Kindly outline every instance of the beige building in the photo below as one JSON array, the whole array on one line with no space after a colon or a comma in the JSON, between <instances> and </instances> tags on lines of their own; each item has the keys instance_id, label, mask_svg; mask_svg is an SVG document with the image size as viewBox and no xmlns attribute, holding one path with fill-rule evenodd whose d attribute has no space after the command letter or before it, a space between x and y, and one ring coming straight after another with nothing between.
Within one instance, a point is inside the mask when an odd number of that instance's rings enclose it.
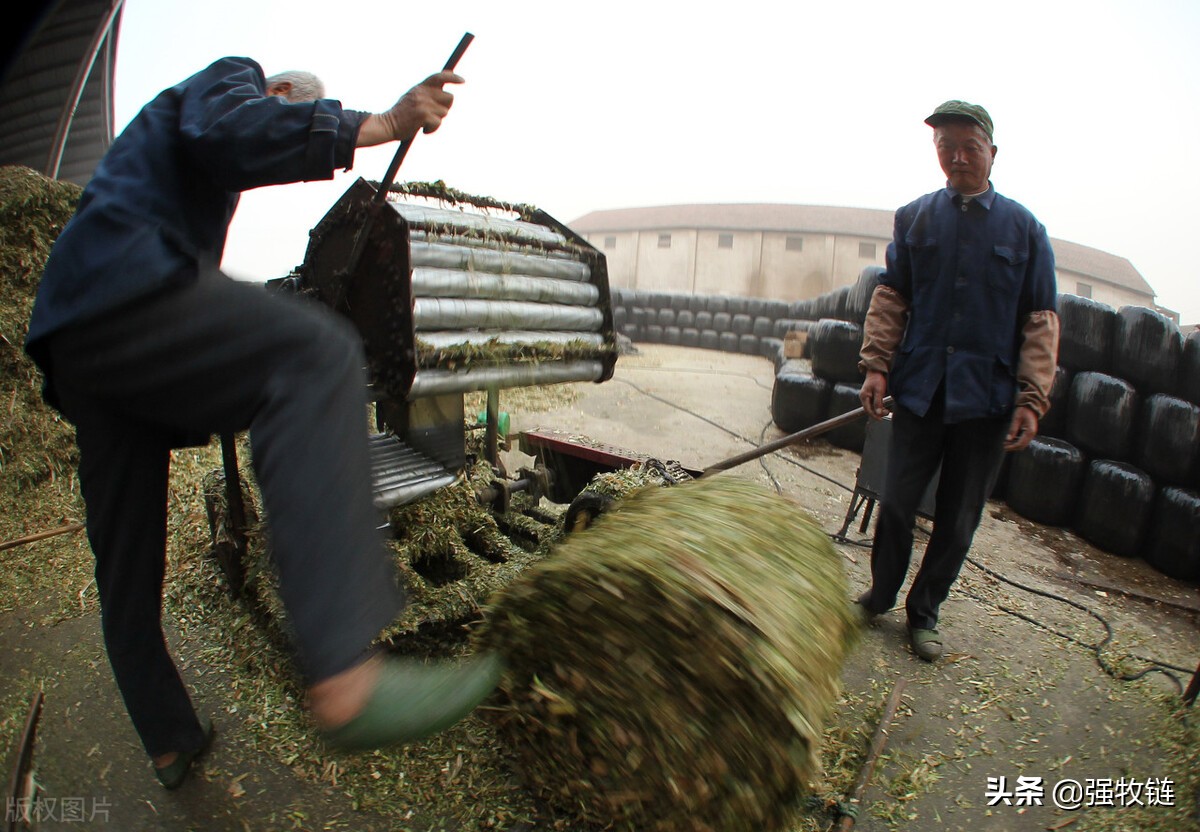
<instances>
[{"instance_id":1,"label":"beige building","mask_svg":"<svg viewBox=\"0 0 1200 832\"><path fill-rule=\"evenodd\" d=\"M606 255L611 286L648 290L798 300L814 297L854 282L866 265L882 265L891 238L894 213L886 210L786 204L694 204L593 211L568 224ZM1075 243L1052 239L1060 292L1090 297L1115 308L1125 305L1154 306L1154 291L1127 259Z\"/></svg>"}]
</instances>

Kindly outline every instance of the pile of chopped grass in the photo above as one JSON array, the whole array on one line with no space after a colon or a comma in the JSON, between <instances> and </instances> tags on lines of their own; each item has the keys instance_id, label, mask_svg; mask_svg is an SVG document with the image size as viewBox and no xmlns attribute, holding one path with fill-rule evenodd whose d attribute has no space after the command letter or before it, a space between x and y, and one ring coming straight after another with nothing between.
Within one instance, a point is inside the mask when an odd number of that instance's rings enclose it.
<instances>
[{"instance_id":1,"label":"pile of chopped grass","mask_svg":"<svg viewBox=\"0 0 1200 832\"><path fill-rule=\"evenodd\" d=\"M809 780L819 768L823 726L839 688L841 664L854 637L841 561L823 531L794 503L742 480L723 476L666 488L636 488L585 531L570 536L552 555L494 597L480 642L503 653L509 666L493 712L500 736L511 748L527 785L540 797L581 824L628 830L759 830L782 830L795 820Z\"/></svg>"},{"instance_id":2,"label":"pile of chopped grass","mask_svg":"<svg viewBox=\"0 0 1200 832\"><path fill-rule=\"evenodd\" d=\"M81 190L77 185L49 179L24 166L4 166L0 168L0 506L0 540L12 540L82 520L83 508L75 476L77 457L73 428L41 399L42 374L22 349L36 292L52 244L73 213ZM0 575L0 610L36 609L38 615L54 618L92 608L95 593L88 590L92 563L85 536L77 533L17 547L5 553L5 567Z\"/></svg>"}]
</instances>

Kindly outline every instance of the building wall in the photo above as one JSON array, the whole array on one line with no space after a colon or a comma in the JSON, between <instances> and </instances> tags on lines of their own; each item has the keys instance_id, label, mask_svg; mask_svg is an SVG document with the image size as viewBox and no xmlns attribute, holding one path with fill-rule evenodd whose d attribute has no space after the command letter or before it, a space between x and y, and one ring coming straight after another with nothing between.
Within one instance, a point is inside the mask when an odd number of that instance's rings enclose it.
<instances>
[{"instance_id":1,"label":"building wall","mask_svg":"<svg viewBox=\"0 0 1200 832\"><path fill-rule=\"evenodd\" d=\"M887 241L874 238L813 232L794 232L703 229L662 229L639 231L594 232L584 236L607 257L610 284L615 287L794 300L814 297L856 281L865 265L883 265ZM669 235L669 246L660 246L660 236Z\"/></svg>"}]
</instances>

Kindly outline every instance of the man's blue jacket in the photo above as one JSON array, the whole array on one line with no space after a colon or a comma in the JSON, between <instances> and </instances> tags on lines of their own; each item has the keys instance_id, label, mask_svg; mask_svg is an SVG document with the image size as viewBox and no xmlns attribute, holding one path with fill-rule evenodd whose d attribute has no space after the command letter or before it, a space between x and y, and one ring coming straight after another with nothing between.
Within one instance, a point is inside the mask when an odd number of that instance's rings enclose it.
<instances>
[{"instance_id":1,"label":"man's blue jacket","mask_svg":"<svg viewBox=\"0 0 1200 832\"><path fill-rule=\"evenodd\" d=\"M264 72L249 58L227 57L162 93L143 108L111 146L82 195L76 212L51 251L36 297L26 344L27 353L50 375L45 339L56 331L99 316L186 279L200 268L217 268L240 192L261 186L332 178L335 170L352 166L358 130L367 114L344 109L332 99L296 104L266 93Z\"/></svg>"},{"instance_id":2,"label":"man's blue jacket","mask_svg":"<svg viewBox=\"0 0 1200 832\"><path fill-rule=\"evenodd\" d=\"M899 403L919 415L924 415L940 385L945 385L945 422L950 423L976 418L1002 417L1011 413L1016 397L1023 328L1031 316L1055 312L1057 295L1053 252L1045 229L1026 208L992 189L965 203L953 189L946 188L921 197L896 212L894 236L887 253L887 270L880 282L908 302L908 322L891 368L888 388Z\"/></svg>"}]
</instances>

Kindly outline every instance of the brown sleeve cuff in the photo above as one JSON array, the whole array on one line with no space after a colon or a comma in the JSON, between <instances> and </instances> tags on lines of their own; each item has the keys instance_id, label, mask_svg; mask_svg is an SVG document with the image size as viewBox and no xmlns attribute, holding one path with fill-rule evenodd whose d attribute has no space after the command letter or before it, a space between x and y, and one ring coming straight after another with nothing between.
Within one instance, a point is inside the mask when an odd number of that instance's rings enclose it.
<instances>
[{"instance_id":1,"label":"brown sleeve cuff","mask_svg":"<svg viewBox=\"0 0 1200 832\"><path fill-rule=\"evenodd\" d=\"M1019 389L1015 404L1031 408L1041 419L1050 409L1049 395L1055 378L1060 330L1059 318L1055 312L1047 310L1030 313L1022 329L1022 338L1017 375Z\"/></svg>"},{"instance_id":2,"label":"brown sleeve cuff","mask_svg":"<svg viewBox=\"0 0 1200 832\"><path fill-rule=\"evenodd\" d=\"M880 285L875 288L864 324L864 333L858 368L864 374L869 371L889 372L895 352L903 336L908 321L909 303L899 292L888 286Z\"/></svg>"}]
</instances>

